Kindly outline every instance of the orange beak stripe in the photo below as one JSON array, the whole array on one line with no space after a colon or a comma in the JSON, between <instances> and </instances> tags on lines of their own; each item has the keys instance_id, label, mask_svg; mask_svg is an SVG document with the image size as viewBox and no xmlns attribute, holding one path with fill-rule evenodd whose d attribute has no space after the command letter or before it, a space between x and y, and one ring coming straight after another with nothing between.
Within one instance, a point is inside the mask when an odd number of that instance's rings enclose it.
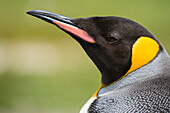
<instances>
[{"instance_id":1,"label":"orange beak stripe","mask_svg":"<svg viewBox=\"0 0 170 113\"><path fill-rule=\"evenodd\" d=\"M70 25L69 24L58 21L53 21L53 22L62 28L71 33L72 33L77 36L88 42L93 43L95 43L94 39L90 36L89 36L87 32L74 26Z\"/></svg>"}]
</instances>

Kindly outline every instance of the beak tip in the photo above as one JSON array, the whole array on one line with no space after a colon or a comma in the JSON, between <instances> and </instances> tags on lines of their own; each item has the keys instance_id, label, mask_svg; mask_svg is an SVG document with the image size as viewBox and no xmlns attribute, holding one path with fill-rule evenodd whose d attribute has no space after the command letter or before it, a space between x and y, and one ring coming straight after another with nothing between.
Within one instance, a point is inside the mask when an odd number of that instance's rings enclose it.
<instances>
[{"instance_id":1,"label":"beak tip","mask_svg":"<svg viewBox=\"0 0 170 113\"><path fill-rule=\"evenodd\" d=\"M25 13L32 15L38 13L45 12L41 10L30 10L32 11L28 11Z\"/></svg>"},{"instance_id":2,"label":"beak tip","mask_svg":"<svg viewBox=\"0 0 170 113\"><path fill-rule=\"evenodd\" d=\"M34 10L30 10L32 11L27 11L26 14L32 15L36 12L38 11Z\"/></svg>"},{"instance_id":3,"label":"beak tip","mask_svg":"<svg viewBox=\"0 0 170 113\"><path fill-rule=\"evenodd\" d=\"M27 11L26 14L31 14L31 11Z\"/></svg>"}]
</instances>

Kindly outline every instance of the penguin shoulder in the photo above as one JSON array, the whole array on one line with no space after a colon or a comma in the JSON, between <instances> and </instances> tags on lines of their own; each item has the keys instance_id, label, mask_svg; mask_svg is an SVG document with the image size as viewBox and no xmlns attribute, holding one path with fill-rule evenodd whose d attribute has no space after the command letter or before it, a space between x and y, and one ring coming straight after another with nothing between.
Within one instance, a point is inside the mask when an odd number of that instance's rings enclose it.
<instances>
[{"instance_id":1,"label":"penguin shoulder","mask_svg":"<svg viewBox=\"0 0 170 113\"><path fill-rule=\"evenodd\" d=\"M139 83L134 83L128 86L125 86L119 89L109 92L104 95L98 96L98 97L91 105L88 110L91 113L95 112L99 113L108 112L168 112L168 102L170 86L170 75L166 76L162 75L160 75L161 79L158 77L153 79L153 78L150 79L146 81L143 81Z\"/></svg>"}]
</instances>

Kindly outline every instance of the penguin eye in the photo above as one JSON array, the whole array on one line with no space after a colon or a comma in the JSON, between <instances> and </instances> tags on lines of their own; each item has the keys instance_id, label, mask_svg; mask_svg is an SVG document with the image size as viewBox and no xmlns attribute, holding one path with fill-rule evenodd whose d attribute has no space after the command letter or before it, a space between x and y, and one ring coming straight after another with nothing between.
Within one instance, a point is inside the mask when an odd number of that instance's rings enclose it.
<instances>
[{"instance_id":1,"label":"penguin eye","mask_svg":"<svg viewBox=\"0 0 170 113\"><path fill-rule=\"evenodd\" d=\"M110 37L105 37L106 41L110 44L111 44L117 41L118 39L113 36L108 36Z\"/></svg>"}]
</instances>

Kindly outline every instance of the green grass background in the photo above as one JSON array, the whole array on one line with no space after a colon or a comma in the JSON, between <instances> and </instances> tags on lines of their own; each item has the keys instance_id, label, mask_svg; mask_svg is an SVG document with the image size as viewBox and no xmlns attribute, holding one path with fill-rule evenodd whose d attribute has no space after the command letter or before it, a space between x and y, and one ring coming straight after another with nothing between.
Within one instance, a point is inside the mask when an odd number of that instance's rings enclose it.
<instances>
[{"instance_id":1,"label":"green grass background","mask_svg":"<svg viewBox=\"0 0 170 113\"><path fill-rule=\"evenodd\" d=\"M164 46L169 53L170 51L170 44L169 46L170 39L169 34L170 36L170 0L143 0L139 1L135 0L105 0L101 1L97 0L83 0L85 1L77 0L4 0L0 0L0 74L0 113L74 113L79 111L83 105L99 87L100 83L100 74L94 65L76 41L75 41L66 34L57 28L38 19L32 17L26 14L26 11L37 9L46 10L74 18L96 16L119 16L129 18L141 24L151 31ZM31 60L32 63L24 68L25 65L22 60L20 62L20 54L25 55L28 59L33 57L34 61ZM45 47L52 45L49 49L45 50L41 49L37 49L35 54L29 54L28 50L31 44L35 46L31 48L41 47ZM50 49L55 49L49 53ZM53 54L56 49L54 57ZM40 50L40 53L36 53ZM37 59L34 59L35 55ZM55 55L60 57L55 57Z\"/></svg>"}]
</instances>

